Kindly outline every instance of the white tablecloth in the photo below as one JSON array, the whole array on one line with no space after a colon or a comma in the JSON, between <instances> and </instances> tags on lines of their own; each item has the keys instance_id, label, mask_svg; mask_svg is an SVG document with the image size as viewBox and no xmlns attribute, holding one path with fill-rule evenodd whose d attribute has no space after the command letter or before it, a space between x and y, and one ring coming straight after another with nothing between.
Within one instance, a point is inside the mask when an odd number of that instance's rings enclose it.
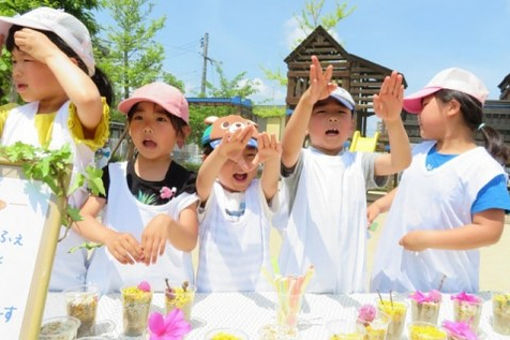
<instances>
[{"instance_id":1,"label":"white tablecloth","mask_svg":"<svg viewBox=\"0 0 510 340\"><path fill-rule=\"evenodd\" d=\"M276 295L272 293L216 293L212 294L197 294L192 311L192 325L193 329L185 339L202 339L209 330L220 327L227 327L241 329L247 333L251 339L258 340L258 332L261 327L275 322L275 307ZM302 310L299 323L300 335L299 339L304 340L327 339L326 322L333 319L346 318L356 315L358 308L365 303L376 303L377 294L328 295L306 294L304 298ZM101 298L98 307L97 321L112 320L116 325L115 335L122 339L120 335L122 331L122 318L121 303L119 295L106 295ZM485 294L486 300L484 304L480 326L486 335L486 340L510 339L510 336L502 336L492 331L491 322L492 308L489 294ZM46 304L44 318L66 314L64 298L62 293L49 293ZM439 321L446 320L452 320L452 304L449 296L444 294L440 312ZM156 293L153 298L152 310L164 312L164 294ZM407 314L407 323L410 323L410 310ZM407 339L404 335L403 339Z\"/></svg>"}]
</instances>

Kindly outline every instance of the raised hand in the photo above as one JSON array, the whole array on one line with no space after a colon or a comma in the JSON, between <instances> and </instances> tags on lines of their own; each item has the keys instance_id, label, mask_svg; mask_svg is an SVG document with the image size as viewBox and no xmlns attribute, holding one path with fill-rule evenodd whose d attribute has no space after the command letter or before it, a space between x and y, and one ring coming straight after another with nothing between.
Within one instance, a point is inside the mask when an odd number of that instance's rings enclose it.
<instances>
[{"instance_id":1,"label":"raised hand","mask_svg":"<svg viewBox=\"0 0 510 340\"><path fill-rule=\"evenodd\" d=\"M247 164L243 157L243 151L250 139L256 131L256 128L252 125L248 125L240 129L239 129L232 133L228 132L223 136L221 143L217 146L218 152L221 156L233 161L239 164L243 169L247 171L253 167L249 164Z\"/></svg>"},{"instance_id":2,"label":"raised hand","mask_svg":"<svg viewBox=\"0 0 510 340\"><path fill-rule=\"evenodd\" d=\"M374 95L373 101L374 103L374 111L378 117L386 121L394 121L400 119L400 114L402 110L403 102L403 96L404 90L402 82L403 82L403 77L395 71L393 71L390 76L386 76L380 89L379 94Z\"/></svg>"},{"instance_id":3,"label":"raised hand","mask_svg":"<svg viewBox=\"0 0 510 340\"><path fill-rule=\"evenodd\" d=\"M267 161L280 158L282 151L281 144L277 140L275 134L268 135L267 131L259 134L257 139L258 143L258 151L256 156L253 161L254 166L260 163L264 163Z\"/></svg>"},{"instance_id":4,"label":"raised hand","mask_svg":"<svg viewBox=\"0 0 510 340\"><path fill-rule=\"evenodd\" d=\"M304 95L308 97L310 101L314 103L319 100L327 98L332 91L336 88L336 84L332 84L331 80L333 72L333 68L330 64L324 72L317 57L312 55L309 76L309 87Z\"/></svg>"},{"instance_id":5,"label":"raised hand","mask_svg":"<svg viewBox=\"0 0 510 340\"><path fill-rule=\"evenodd\" d=\"M131 234L127 233L122 233L113 231L105 240L105 244L109 252L114 256L116 260L123 264L133 264L143 259L143 252L141 246L135 238Z\"/></svg>"},{"instance_id":6,"label":"raised hand","mask_svg":"<svg viewBox=\"0 0 510 340\"><path fill-rule=\"evenodd\" d=\"M63 53L47 36L40 32L28 28L24 28L14 33L14 39L15 43L19 50L29 55L38 61L45 63L47 58L56 53Z\"/></svg>"}]
</instances>

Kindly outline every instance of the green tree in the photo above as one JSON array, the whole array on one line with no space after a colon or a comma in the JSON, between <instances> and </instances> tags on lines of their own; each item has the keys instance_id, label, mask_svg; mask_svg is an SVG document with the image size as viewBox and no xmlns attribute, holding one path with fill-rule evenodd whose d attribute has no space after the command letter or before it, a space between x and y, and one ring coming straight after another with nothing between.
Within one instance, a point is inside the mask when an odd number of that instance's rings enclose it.
<instances>
[{"instance_id":1,"label":"green tree","mask_svg":"<svg viewBox=\"0 0 510 340\"><path fill-rule=\"evenodd\" d=\"M93 37L98 32L99 27L94 18L91 11L99 7L98 0L62 0L58 1L54 0L4 0L0 2L0 15L5 16L13 16L18 13L24 13L32 9L43 6L55 8L61 8L73 15L83 22ZM0 105L13 100L12 96L10 96L11 74L11 69L10 54L3 48L2 58L0 58Z\"/></svg>"},{"instance_id":2,"label":"green tree","mask_svg":"<svg viewBox=\"0 0 510 340\"><path fill-rule=\"evenodd\" d=\"M246 72L242 72L229 79L225 76L224 72L220 64L216 63L215 68L219 78L219 83L217 86L209 82L206 82L207 91L209 96L214 97L228 98L239 97L245 99L254 94L257 93L257 82L252 80L246 79ZM205 128L204 119L209 116L216 116L220 117L232 114L236 114L240 111L238 107L226 106L198 106L192 105L190 108L190 124L192 131L189 141L200 145L200 139Z\"/></svg>"},{"instance_id":3,"label":"green tree","mask_svg":"<svg viewBox=\"0 0 510 340\"><path fill-rule=\"evenodd\" d=\"M155 19L150 19L154 4L147 0L101 0L101 4L106 8L114 21L113 25L107 25L104 31L105 35L100 38L103 49L100 51L103 55L99 62L100 66L109 77L112 83L116 85L116 98L119 100L127 98L132 90L155 80L163 80L183 90L183 83L167 72L163 71L163 62L165 55L163 45L155 41L155 34L165 26L166 16Z\"/></svg>"},{"instance_id":4,"label":"green tree","mask_svg":"<svg viewBox=\"0 0 510 340\"><path fill-rule=\"evenodd\" d=\"M311 33L316 27L320 25L328 31L332 31L338 24L342 20L354 12L355 7L349 7L347 0L341 3L337 1L334 9L330 12L322 14L325 0L306 0L304 6L304 7L299 14L294 14L294 18L303 34L305 36ZM261 66L262 70L265 76L268 80L275 81L280 86L287 86L287 77L280 69L272 70ZM294 42L295 47L304 39L300 38Z\"/></svg>"}]
</instances>

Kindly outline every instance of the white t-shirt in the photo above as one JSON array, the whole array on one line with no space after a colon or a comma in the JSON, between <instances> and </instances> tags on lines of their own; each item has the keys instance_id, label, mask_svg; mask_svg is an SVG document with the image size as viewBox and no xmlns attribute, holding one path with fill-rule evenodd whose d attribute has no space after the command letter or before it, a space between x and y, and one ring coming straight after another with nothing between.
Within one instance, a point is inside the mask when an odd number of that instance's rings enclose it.
<instances>
[{"instance_id":1,"label":"white t-shirt","mask_svg":"<svg viewBox=\"0 0 510 340\"><path fill-rule=\"evenodd\" d=\"M68 234L57 246L50 282L49 289L59 291L74 286L85 284L87 254L85 250L78 250L72 253L67 252L72 248L86 242L83 238L71 229ZM67 143L70 147L72 152L72 162L73 166L71 184L77 173L83 173L87 165L93 165L94 153L86 144L76 144L68 127L69 108L70 102L66 101L57 112L53 125L51 139L48 149L53 150L58 149ZM0 145L12 145L18 141L40 147L37 130L34 123L38 108L39 102L33 102L12 109L7 118L0 141ZM69 200L71 206L78 208L83 204L88 194L85 187L81 187L73 193ZM61 238L65 232L65 226L60 231Z\"/></svg>"},{"instance_id":2,"label":"white t-shirt","mask_svg":"<svg viewBox=\"0 0 510 340\"><path fill-rule=\"evenodd\" d=\"M270 208L265 198L259 179L254 179L245 192L232 193L224 189L219 182L215 182L203 211L199 210L200 230L200 240L199 261L197 275L197 288L198 292L247 291L266 291L272 289L261 273L262 266L269 270L269 248L270 220L273 211L278 209L278 196L273 197Z\"/></svg>"},{"instance_id":3,"label":"white t-shirt","mask_svg":"<svg viewBox=\"0 0 510 340\"><path fill-rule=\"evenodd\" d=\"M140 281L144 280L149 282L154 291L165 291L165 277L172 282L179 282L188 281L193 283L193 271L190 253L177 250L168 241L163 255L158 257L157 262L148 266L142 263L128 264L124 265L118 262L105 247L96 250L90 264L87 276L87 282L98 286L103 293L119 292L122 287L130 285L137 285ZM166 214L177 220L182 210L195 203L199 198L194 194L182 193L165 204L161 205L148 205L140 202L133 196L127 184L126 175L127 162L109 163L110 184L108 195L109 199L105 209L103 224L115 231L131 233L140 243L142 233L145 227L152 218L158 214Z\"/></svg>"},{"instance_id":4,"label":"white t-shirt","mask_svg":"<svg viewBox=\"0 0 510 340\"><path fill-rule=\"evenodd\" d=\"M348 293L364 291L364 271L367 229L366 208L366 188L377 186L374 170L374 163L379 154L342 152L336 155L327 155L312 147L301 151L300 157L291 175L283 179L289 212L288 225L284 230L284 238L280 258L280 266L283 274L292 275L303 275L309 265L315 265L315 277L312 278L308 291L318 293ZM383 185L387 177L377 177L377 182Z\"/></svg>"},{"instance_id":5,"label":"white t-shirt","mask_svg":"<svg viewBox=\"0 0 510 340\"><path fill-rule=\"evenodd\" d=\"M414 146L412 164L404 172L390 210L387 216L376 254L370 289L386 292L390 290L403 292L419 290L426 291L438 289L443 279L442 291L451 293L461 291L476 292L478 288L479 251L475 249L467 251L430 249L420 252L407 251L397 243L409 231L424 229L429 230L448 230L472 223L471 207L481 188L496 176L504 173L503 169L481 146L463 153L434 169L426 170L426 158L429 151L434 145L436 141L428 141Z\"/></svg>"}]
</instances>

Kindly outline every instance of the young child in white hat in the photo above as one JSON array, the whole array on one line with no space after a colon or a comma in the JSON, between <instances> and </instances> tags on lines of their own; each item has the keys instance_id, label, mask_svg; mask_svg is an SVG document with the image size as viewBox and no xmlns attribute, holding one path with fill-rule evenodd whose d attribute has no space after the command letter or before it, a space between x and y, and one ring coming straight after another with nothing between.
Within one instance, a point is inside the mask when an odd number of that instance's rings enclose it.
<instances>
[{"instance_id":1,"label":"young child in white hat","mask_svg":"<svg viewBox=\"0 0 510 340\"><path fill-rule=\"evenodd\" d=\"M66 144L70 145L73 155L73 175L79 172L83 172L87 165L93 164L95 150L103 146L108 138L109 111L108 104L111 100L112 90L108 81L101 71L95 67L90 37L87 28L75 17L63 11L45 7L40 7L19 16L11 17L0 17L0 44L5 40L7 49L12 53L12 80L16 91L27 104L8 110L0 111L0 144L6 146L19 142L56 150ZM85 283L86 267L86 251L67 252L73 247L85 241L75 233L71 231L65 239L58 244L50 284L50 290L60 290ZM86 188L79 188L68 201L73 206L79 208L87 196Z\"/></svg>"},{"instance_id":2,"label":"young child in white hat","mask_svg":"<svg viewBox=\"0 0 510 340\"><path fill-rule=\"evenodd\" d=\"M286 127L282 142L283 150L282 157L284 190L288 199L290 217L285 229L285 235L280 256L280 266L283 273L291 275L303 274L309 265L315 265L315 276L310 283L309 291L320 293L347 293L365 291L364 269L366 246L366 189L385 183L387 176L407 167L411 159L409 142L400 117L403 95L402 76L395 72L385 78L379 94L374 97L374 109L377 115L384 120L388 131L391 149L391 154L355 152L344 151L344 143L353 134L355 102L349 92L330 83L333 69L331 65L324 71L314 55L310 69L310 86L303 94ZM311 147L302 148L303 142L308 133Z\"/></svg>"},{"instance_id":3,"label":"young child in white hat","mask_svg":"<svg viewBox=\"0 0 510 340\"><path fill-rule=\"evenodd\" d=\"M426 140L414 147L412 164L404 171L398 188L372 204L368 210L369 220L374 219L380 212L389 211L376 255L371 284L372 291L427 291L440 288L444 292L477 291L479 279L479 248L497 242L503 230L505 210L510 210L510 198L506 187L507 175L498 160L506 163L509 159L509 151L496 131L483 123L482 107L488 92L481 80L468 71L458 68L449 68L440 72L421 90L404 99L404 110L418 114L421 137ZM477 146L473 134L481 131L486 144L485 148Z\"/></svg>"}]
</instances>

